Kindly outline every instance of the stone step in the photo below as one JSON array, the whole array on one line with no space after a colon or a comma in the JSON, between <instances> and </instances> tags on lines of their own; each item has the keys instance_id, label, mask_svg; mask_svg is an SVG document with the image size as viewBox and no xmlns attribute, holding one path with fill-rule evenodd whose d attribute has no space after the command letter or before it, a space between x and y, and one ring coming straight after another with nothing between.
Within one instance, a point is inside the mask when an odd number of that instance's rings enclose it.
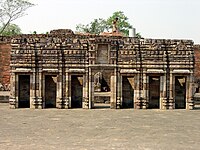
<instances>
[{"instance_id":1,"label":"stone step","mask_svg":"<svg viewBox=\"0 0 200 150\"><path fill-rule=\"evenodd\" d=\"M9 101L9 96L0 96L0 103L8 103Z\"/></svg>"}]
</instances>

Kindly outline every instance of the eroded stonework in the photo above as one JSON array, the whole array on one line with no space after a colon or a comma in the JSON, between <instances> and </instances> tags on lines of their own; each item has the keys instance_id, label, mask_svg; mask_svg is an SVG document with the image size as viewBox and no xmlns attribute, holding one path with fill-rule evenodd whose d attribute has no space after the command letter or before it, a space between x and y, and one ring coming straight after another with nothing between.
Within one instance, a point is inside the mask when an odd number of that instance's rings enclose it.
<instances>
[{"instance_id":1,"label":"eroded stonework","mask_svg":"<svg viewBox=\"0 0 200 150\"><path fill-rule=\"evenodd\" d=\"M112 108L126 108L145 109L149 108L168 109L180 108L189 109L193 109L193 85L194 59L193 42L189 40L142 39L117 36L104 36L75 34L69 30L53 30L50 34L30 35L22 35L12 38L11 44L12 48L11 53L11 85L10 108L26 107L35 108L50 108L54 107L59 108L94 108L96 103L100 102L107 104Z\"/></svg>"}]
</instances>

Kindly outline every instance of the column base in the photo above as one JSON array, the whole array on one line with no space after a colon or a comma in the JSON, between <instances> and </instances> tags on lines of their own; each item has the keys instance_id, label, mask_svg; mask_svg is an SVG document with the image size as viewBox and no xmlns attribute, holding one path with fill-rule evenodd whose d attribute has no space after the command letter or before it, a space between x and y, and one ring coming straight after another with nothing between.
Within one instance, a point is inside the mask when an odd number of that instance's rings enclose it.
<instances>
[{"instance_id":1,"label":"column base","mask_svg":"<svg viewBox=\"0 0 200 150\"><path fill-rule=\"evenodd\" d=\"M169 102L168 106L169 104L168 109L174 109L174 99L173 98L169 98Z\"/></svg>"},{"instance_id":2,"label":"column base","mask_svg":"<svg viewBox=\"0 0 200 150\"><path fill-rule=\"evenodd\" d=\"M163 108L161 109L174 109L174 99L172 98L167 99L169 98L163 98Z\"/></svg>"},{"instance_id":3,"label":"column base","mask_svg":"<svg viewBox=\"0 0 200 150\"><path fill-rule=\"evenodd\" d=\"M186 103L186 109L191 110L195 109L194 108L194 102L192 98Z\"/></svg>"},{"instance_id":4,"label":"column base","mask_svg":"<svg viewBox=\"0 0 200 150\"><path fill-rule=\"evenodd\" d=\"M137 109L141 109L142 107L143 100L142 102L143 98L142 97L138 97L136 101L135 103L134 101L134 108Z\"/></svg>"},{"instance_id":5,"label":"column base","mask_svg":"<svg viewBox=\"0 0 200 150\"><path fill-rule=\"evenodd\" d=\"M17 107L16 108L17 104L16 99L15 98L11 98L10 96L9 101L9 108L12 109L16 109Z\"/></svg>"},{"instance_id":6,"label":"column base","mask_svg":"<svg viewBox=\"0 0 200 150\"><path fill-rule=\"evenodd\" d=\"M148 103L146 99L142 99L144 100L140 100L142 101L141 104L142 109L147 109L148 107Z\"/></svg>"},{"instance_id":7,"label":"column base","mask_svg":"<svg viewBox=\"0 0 200 150\"><path fill-rule=\"evenodd\" d=\"M63 105L63 98L61 97L62 98L58 98L57 97L56 108L61 109L62 109Z\"/></svg>"},{"instance_id":8,"label":"column base","mask_svg":"<svg viewBox=\"0 0 200 150\"><path fill-rule=\"evenodd\" d=\"M67 97L63 99L63 103L62 108L65 109L69 109L69 98Z\"/></svg>"},{"instance_id":9,"label":"column base","mask_svg":"<svg viewBox=\"0 0 200 150\"><path fill-rule=\"evenodd\" d=\"M116 109L120 109L121 107L121 97L117 97Z\"/></svg>"},{"instance_id":10,"label":"column base","mask_svg":"<svg viewBox=\"0 0 200 150\"><path fill-rule=\"evenodd\" d=\"M88 97L84 97L83 106L84 109L89 109L89 98Z\"/></svg>"},{"instance_id":11,"label":"column base","mask_svg":"<svg viewBox=\"0 0 200 150\"><path fill-rule=\"evenodd\" d=\"M32 103L32 107L36 109L42 109L43 108L42 105L42 97L33 97L32 100L33 98Z\"/></svg>"},{"instance_id":12,"label":"column base","mask_svg":"<svg viewBox=\"0 0 200 150\"><path fill-rule=\"evenodd\" d=\"M116 109L117 107L116 106L116 102L111 102L110 105L111 110L112 109Z\"/></svg>"}]
</instances>

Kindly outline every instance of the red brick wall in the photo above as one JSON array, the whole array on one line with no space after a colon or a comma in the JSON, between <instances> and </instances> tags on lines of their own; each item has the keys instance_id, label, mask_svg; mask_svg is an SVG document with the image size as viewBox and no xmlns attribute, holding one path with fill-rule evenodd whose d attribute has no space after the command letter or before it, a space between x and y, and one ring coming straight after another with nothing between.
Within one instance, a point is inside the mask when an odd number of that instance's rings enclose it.
<instances>
[{"instance_id":1,"label":"red brick wall","mask_svg":"<svg viewBox=\"0 0 200 150\"><path fill-rule=\"evenodd\" d=\"M195 45L194 48L195 64L195 69L194 73L195 79L199 79L200 81L200 45Z\"/></svg>"},{"instance_id":2,"label":"red brick wall","mask_svg":"<svg viewBox=\"0 0 200 150\"><path fill-rule=\"evenodd\" d=\"M5 84L9 85L10 83L10 56L11 46L10 44L0 43L0 83L4 85L7 85Z\"/></svg>"}]
</instances>

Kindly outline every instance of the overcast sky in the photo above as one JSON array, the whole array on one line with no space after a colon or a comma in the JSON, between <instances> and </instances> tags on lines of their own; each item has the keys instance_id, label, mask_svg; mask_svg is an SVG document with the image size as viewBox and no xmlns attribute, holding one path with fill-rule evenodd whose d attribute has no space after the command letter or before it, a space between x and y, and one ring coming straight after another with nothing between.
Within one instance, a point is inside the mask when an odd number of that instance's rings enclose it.
<instances>
[{"instance_id":1,"label":"overcast sky","mask_svg":"<svg viewBox=\"0 0 200 150\"><path fill-rule=\"evenodd\" d=\"M28 10L27 15L15 21L14 23L19 25L23 33L30 33L37 30L37 33L45 33L53 29L71 29L74 31L77 24L81 23L86 24L90 22L96 18L107 18L112 15L113 12L118 11L123 11L125 15L129 18L129 22L136 28L136 32L140 32L143 37L146 38L187 39L193 40L196 44L200 44L200 0L28 0L36 5Z\"/></svg>"}]
</instances>

